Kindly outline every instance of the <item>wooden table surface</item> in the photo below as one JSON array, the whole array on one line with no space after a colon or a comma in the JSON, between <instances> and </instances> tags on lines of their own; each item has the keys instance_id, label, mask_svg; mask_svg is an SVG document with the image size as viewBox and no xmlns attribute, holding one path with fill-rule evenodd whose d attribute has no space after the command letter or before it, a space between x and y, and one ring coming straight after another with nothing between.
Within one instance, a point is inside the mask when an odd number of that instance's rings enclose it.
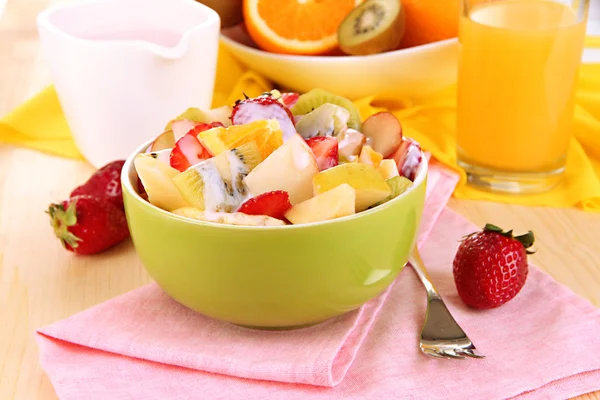
<instances>
[{"instance_id":1,"label":"wooden table surface","mask_svg":"<svg viewBox=\"0 0 600 400\"><path fill-rule=\"evenodd\" d=\"M39 365L37 348L33 335L34 330L150 282L149 278L139 261L129 241L106 253L89 257L77 257L65 251L54 237L45 212L49 203L66 198L72 188L86 180L93 170L84 162L62 159L7 145L0 146L0 399L57 399L53 387ZM449 204L452 208L480 226L489 221L521 231L532 229L538 238L538 252L530 260L582 297L589 299L595 306L600 307L600 215L573 210L534 208L453 199ZM35 23L36 14L55 1L43 0L9 0L5 14L0 21L0 115L4 115L50 82L49 73L40 54ZM600 391L579 398L600 400Z\"/></svg>"}]
</instances>

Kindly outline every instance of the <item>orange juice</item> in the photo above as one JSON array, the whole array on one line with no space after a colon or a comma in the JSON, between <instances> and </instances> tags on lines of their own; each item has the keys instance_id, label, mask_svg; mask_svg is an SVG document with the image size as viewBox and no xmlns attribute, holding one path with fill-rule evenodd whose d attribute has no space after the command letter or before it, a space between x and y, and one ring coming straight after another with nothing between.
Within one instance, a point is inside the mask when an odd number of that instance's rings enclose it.
<instances>
[{"instance_id":1,"label":"orange juice","mask_svg":"<svg viewBox=\"0 0 600 400\"><path fill-rule=\"evenodd\" d=\"M476 5L469 10L468 15L460 18L460 43L461 49L459 71L458 98L458 159L464 164L505 172L542 173L561 170L564 166L571 131L574 105L574 93L583 46L586 22L569 6L546 0L507 0Z\"/></svg>"}]
</instances>

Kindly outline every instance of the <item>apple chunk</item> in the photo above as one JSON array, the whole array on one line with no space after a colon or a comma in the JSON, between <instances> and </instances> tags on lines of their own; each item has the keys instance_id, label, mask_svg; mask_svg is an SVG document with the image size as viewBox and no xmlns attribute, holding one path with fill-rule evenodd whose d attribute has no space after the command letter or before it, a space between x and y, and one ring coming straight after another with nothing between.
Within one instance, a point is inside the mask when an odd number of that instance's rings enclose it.
<instances>
[{"instance_id":1,"label":"apple chunk","mask_svg":"<svg viewBox=\"0 0 600 400\"><path fill-rule=\"evenodd\" d=\"M156 152L162 150L170 149L174 147L175 143L175 138L174 134L172 130L167 130L158 136L156 138L152 143L149 149L150 152Z\"/></svg>"},{"instance_id":2,"label":"apple chunk","mask_svg":"<svg viewBox=\"0 0 600 400\"><path fill-rule=\"evenodd\" d=\"M311 197L313 193L312 182L313 178L319 171L318 163L311 149L300 135L296 134L274 151L245 177L244 181L253 196L272 191L279 190L287 191L292 205L299 203Z\"/></svg>"},{"instance_id":3,"label":"apple chunk","mask_svg":"<svg viewBox=\"0 0 600 400\"><path fill-rule=\"evenodd\" d=\"M172 129L172 124L180 120L196 123L204 123L209 124L217 122L226 127L231 125L230 116L232 112L232 106L225 106L208 110L205 110L194 107L189 108L177 117L169 122L164 130ZM186 131L182 134L188 133Z\"/></svg>"},{"instance_id":4,"label":"apple chunk","mask_svg":"<svg viewBox=\"0 0 600 400\"><path fill-rule=\"evenodd\" d=\"M298 224L316 222L334 219L354 214L355 210L356 192L354 188L347 184L341 184L332 189L315 196L292 207L284 216L293 224Z\"/></svg>"},{"instance_id":5,"label":"apple chunk","mask_svg":"<svg viewBox=\"0 0 600 400\"><path fill-rule=\"evenodd\" d=\"M148 155L165 164L166 165L170 166L170 155L172 151L172 149L163 149L165 150L154 151L147 153Z\"/></svg>"},{"instance_id":6,"label":"apple chunk","mask_svg":"<svg viewBox=\"0 0 600 400\"><path fill-rule=\"evenodd\" d=\"M379 171L386 180L394 177L399 176L399 171L397 166L395 160L391 159L386 159L381 161L378 168Z\"/></svg>"},{"instance_id":7,"label":"apple chunk","mask_svg":"<svg viewBox=\"0 0 600 400\"><path fill-rule=\"evenodd\" d=\"M388 112L380 112L370 116L363 122L362 129L362 133L367 137L367 141L373 148L377 152L383 155L384 159L396 151L402 142L402 128L400 123L394 115Z\"/></svg>"},{"instance_id":8,"label":"apple chunk","mask_svg":"<svg viewBox=\"0 0 600 400\"><path fill-rule=\"evenodd\" d=\"M366 142L366 138L364 134L353 129L349 128L341 133L337 136L339 144L339 155L342 157L348 158L352 156L358 156L360 153L363 146Z\"/></svg>"},{"instance_id":9,"label":"apple chunk","mask_svg":"<svg viewBox=\"0 0 600 400\"><path fill-rule=\"evenodd\" d=\"M383 159L382 155L374 150L371 146L365 145L362 149L358 159L360 163L375 166L373 167L378 168L380 164Z\"/></svg>"},{"instance_id":10,"label":"apple chunk","mask_svg":"<svg viewBox=\"0 0 600 400\"><path fill-rule=\"evenodd\" d=\"M356 190L356 212L362 211L376 203L388 197L391 193L391 189L379 171L374 167L370 165L358 163L350 163L337 166L321 172L314 177L313 182L313 188L315 196L342 184L347 183Z\"/></svg>"},{"instance_id":11,"label":"apple chunk","mask_svg":"<svg viewBox=\"0 0 600 400\"><path fill-rule=\"evenodd\" d=\"M179 208L189 206L177 189L172 180L179 172L151 154L138 154L134 160L134 165L139 178L141 181L148 196L149 202L154 205L165 210L170 211Z\"/></svg>"},{"instance_id":12,"label":"apple chunk","mask_svg":"<svg viewBox=\"0 0 600 400\"><path fill-rule=\"evenodd\" d=\"M180 120L172 121L171 127L172 133L173 131L175 141L180 139L193 129L194 129L197 123L185 119Z\"/></svg>"}]
</instances>

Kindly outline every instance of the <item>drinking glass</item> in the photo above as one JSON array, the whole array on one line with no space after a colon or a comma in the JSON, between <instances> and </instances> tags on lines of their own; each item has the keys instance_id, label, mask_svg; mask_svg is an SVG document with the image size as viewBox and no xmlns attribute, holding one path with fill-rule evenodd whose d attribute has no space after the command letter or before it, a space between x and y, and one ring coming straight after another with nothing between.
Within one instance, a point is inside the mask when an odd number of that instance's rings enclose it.
<instances>
[{"instance_id":1,"label":"drinking glass","mask_svg":"<svg viewBox=\"0 0 600 400\"><path fill-rule=\"evenodd\" d=\"M517 193L540 192L550 189L560 180L565 168L573 121L575 90L582 55L589 0L462 0L459 40L460 44L457 126L457 157L459 165L466 169L469 184L495 191Z\"/></svg>"}]
</instances>

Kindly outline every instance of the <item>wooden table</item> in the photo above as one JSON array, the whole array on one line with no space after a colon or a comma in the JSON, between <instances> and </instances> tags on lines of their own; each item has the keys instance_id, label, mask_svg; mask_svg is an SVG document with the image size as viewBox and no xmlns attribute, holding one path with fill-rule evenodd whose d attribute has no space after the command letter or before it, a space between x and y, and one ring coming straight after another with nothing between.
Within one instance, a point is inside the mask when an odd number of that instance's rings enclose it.
<instances>
[{"instance_id":1,"label":"wooden table","mask_svg":"<svg viewBox=\"0 0 600 400\"><path fill-rule=\"evenodd\" d=\"M33 335L34 330L150 282L149 278L139 262L130 241L106 253L89 257L77 257L65 251L54 237L45 212L49 203L66 198L72 188L86 180L93 170L84 162L62 159L15 147L0 144L0 322L0 399L56 399L55 391L38 363L38 351ZM521 231L532 229L538 237L538 252L531 260L575 292L600 308L600 215L571 210L523 207L452 199L449 206L480 226L489 221ZM36 14L53 2L48 0L9 0L5 15L0 21L0 115L3 115L51 82L39 50L35 21ZM600 391L580 398L600 400Z\"/></svg>"}]
</instances>

